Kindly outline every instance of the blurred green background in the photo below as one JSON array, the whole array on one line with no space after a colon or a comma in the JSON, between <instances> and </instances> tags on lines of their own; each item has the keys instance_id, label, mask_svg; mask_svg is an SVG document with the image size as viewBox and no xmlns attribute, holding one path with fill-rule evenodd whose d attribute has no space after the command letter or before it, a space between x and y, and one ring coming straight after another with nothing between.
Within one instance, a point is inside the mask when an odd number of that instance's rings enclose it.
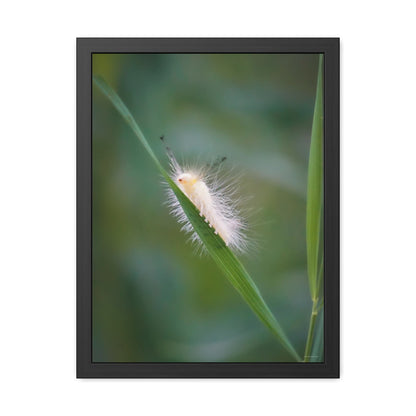
<instances>
[{"instance_id":1,"label":"blurred green background","mask_svg":"<svg viewBox=\"0 0 416 416\"><path fill-rule=\"evenodd\" d=\"M93 75L102 75L126 103L158 156L167 165L164 148L159 138L163 134L178 158L189 161L209 162L219 156L227 156L227 164L243 175L241 182L241 195L250 199L244 204L250 212L249 223L257 248L240 257L262 293L266 301L301 355L305 346L311 307L307 277L305 231L307 171L318 62L318 54L93 54ZM224 362L293 361L271 333L262 325L208 256L198 257L164 203L166 198L162 181L154 165L130 129L102 93L94 87L93 92L93 362Z\"/></svg>"}]
</instances>

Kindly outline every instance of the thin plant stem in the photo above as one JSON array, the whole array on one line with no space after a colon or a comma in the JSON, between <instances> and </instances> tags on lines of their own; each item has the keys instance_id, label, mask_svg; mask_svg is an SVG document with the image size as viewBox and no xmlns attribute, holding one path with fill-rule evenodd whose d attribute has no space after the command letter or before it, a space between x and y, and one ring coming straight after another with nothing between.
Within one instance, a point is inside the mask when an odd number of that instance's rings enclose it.
<instances>
[{"instance_id":1,"label":"thin plant stem","mask_svg":"<svg viewBox=\"0 0 416 416\"><path fill-rule=\"evenodd\" d=\"M313 341L314 332L316 321L317 316L319 311L317 307L318 303L318 298L315 298L313 301L311 314L310 319L308 334L305 350L304 357L304 362L309 362L311 357L311 353Z\"/></svg>"}]
</instances>

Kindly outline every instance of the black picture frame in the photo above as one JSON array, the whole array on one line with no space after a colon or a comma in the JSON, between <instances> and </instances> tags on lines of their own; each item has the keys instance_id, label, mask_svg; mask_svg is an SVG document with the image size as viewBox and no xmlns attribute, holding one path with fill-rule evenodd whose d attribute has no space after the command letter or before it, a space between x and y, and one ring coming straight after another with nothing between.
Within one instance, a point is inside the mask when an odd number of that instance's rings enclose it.
<instances>
[{"instance_id":1,"label":"black picture frame","mask_svg":"<svg viewBox=\"0 0 416 416\"><path fill-rule=\"evenodd\" d=\"M340 218L339 203L339 106L340 102L339 93L340 78L339 71L339 38L77 38L77 45L77 209L77 344L77 378L339 378L339 309L339 222ZM154 363L96 363L92 361L92 219L91 213L92 199L92 57L92 53L305 53L324 54L324 280L325 302L324 335L324 363L319 363Z\"/></svg>"}]
</instances>

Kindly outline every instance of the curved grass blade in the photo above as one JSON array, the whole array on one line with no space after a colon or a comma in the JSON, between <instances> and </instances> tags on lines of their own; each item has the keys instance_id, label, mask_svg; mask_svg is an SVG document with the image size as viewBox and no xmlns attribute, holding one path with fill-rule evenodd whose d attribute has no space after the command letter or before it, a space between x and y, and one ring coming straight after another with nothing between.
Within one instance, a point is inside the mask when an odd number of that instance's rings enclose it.
<instances>
[{"instance_id":1,"label":"curved grass blade","mask_svg":"<svg viewBox=\"0 0 416 416\"><path fill-rule=\"evenodd\" d=\"M323 299L322 289L323 273L323 159L323 61L323 55L319 55L319 62L315 105L312 126L311 141L309 158L306 218L306 232L308 275L310 291L312 302L312 308L304 355L304 362L310 361L312 345L314 337L315 325L316 319L319 311L320 295ZM319 337L323 338L322 333Z\"/></svg>"},{"instance_id":2,"label":"curved grass blade","mask_svg":"<svg viewBox=\"0 0 416 416\"><path fill-rule=\"evenodd\" d=\"M306 226L307 255L309 284L312 300L316 299L319 295L318 290L318 281L320 260L323 254L322 216L323 210L323 83L322 79L323 71L323 55L319 55L319 62L318 76L315 105L313 118L308 173L308 178Z\"/></svg>"},{"instance_id":3,"label":"curved grass blade","mask_svg":"<svg viewBox=\"0 0 416 416\"><path fill-rule=\"evenodd\" d=\"M131 128L140 141L175 194L190 222L213 259L234 287L266 327L268 327L278 339L282 345L296 361L302 361L279 324L265 302L254 282L242 264L230 249L226 246L224 242L205 221L195 206L179 188L171 178L157 158L130 112L115 91L101 77L95 76L93 78L94 82L99 88L108 98Z\"/></svg>"}]
</instances>

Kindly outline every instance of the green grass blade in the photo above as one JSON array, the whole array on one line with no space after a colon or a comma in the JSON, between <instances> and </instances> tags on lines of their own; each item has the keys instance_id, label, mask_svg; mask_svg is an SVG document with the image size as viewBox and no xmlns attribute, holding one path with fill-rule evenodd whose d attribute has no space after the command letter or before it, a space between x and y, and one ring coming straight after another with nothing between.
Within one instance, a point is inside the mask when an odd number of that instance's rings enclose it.
<instances>
[{"instance_id":1,"label":"green grass blade","mask_svg":"<svg viewBox=\"0 0 416 416\"><path fill-rule=\"evenodd\" d=\"M315 105L313 119L309 160L308 177L307 204L306 225L307 255L309 284L312 300L316 299L318 295L318 280L320 260L323 255L322 215L323 209L323 55L320 54Z\"/></svg>"},{"instance_id":2,"label":"green grass blade","mask_svg":"<svg viewBox=\"0 0 416 416\"><path fill-rule=\"evenodd\" d=\"M100 77L93 76L94 82L99 88L109 99L130 127L155 163L158 169L165 179L175 194L190 222L211 256L215 262L238 292L258 317L272 332L278 339L282 345L291 355L296 361L302 361L279 324L265 302L254 282L242 264L230 249L226 245L219 235L215 234L213 229L207 224L195 206L179 188L170 177L157 158L130 112L115 91Z\"/></svg>"},{"instance_id":3,"label":"green grass blade","mask_svg":"<svg viewBox=\"0 0 416 416\"><path fill-rule=\"evenodd\" d=\"M168 174L163 168L136 122L128 109L118 95L106 82L102 77L98 76L93 77L94 82L107 97L122 116L138 138L157 166L159 170L164 176Z\"/></svg>"},{"instance_id":4,"label":"green grass blade","mask_svg":"<svg viewBox=\"0 0 416 416\"><path fill-rule=\"evenodd\" d=\"M319 55L319 62L315 103L312 126L308 173L307 207L306 210L306 234L308 275L312 306L308 334L305 347L304 360L307 363L313 356L312 348L313 346L314 336L317 315L320 307L319 300L322 294L323 272L323 159L323 117L324 113L323 102L323 54ZM318 336L322 338L323 334Z\"/></svg>"}]
</instances>

